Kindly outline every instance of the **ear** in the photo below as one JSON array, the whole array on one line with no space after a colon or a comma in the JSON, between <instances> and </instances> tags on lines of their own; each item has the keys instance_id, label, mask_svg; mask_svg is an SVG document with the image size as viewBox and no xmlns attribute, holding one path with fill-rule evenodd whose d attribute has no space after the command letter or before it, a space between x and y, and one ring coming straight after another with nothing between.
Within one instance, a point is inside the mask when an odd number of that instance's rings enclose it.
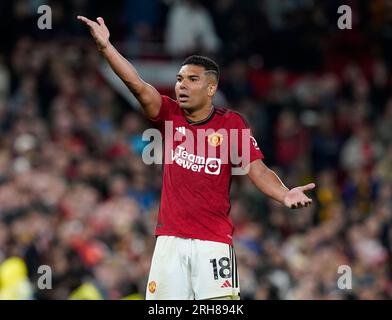
<instances>
[{"instance_id":1,"label":"ear","mask_svg":"<svg viewBox=\"0 0 392 320\"><path fill-rule=\"evenodd\" d=\"M208 96L211 97L215 95L217 88L217 84L215 83L210 83L208 86Z\"/></svg>"}]
</instances>

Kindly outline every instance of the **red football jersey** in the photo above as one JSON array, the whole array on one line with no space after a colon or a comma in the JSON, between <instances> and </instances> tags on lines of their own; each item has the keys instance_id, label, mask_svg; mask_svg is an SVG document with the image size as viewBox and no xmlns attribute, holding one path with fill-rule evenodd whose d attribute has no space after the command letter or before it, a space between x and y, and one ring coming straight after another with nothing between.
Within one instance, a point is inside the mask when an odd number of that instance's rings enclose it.
<instances>
[{"instance_id":1,"label":"red football jersey","mask_svg":"<svg viewBox=\"0 0 392 320\"><path fill-rule=\"evenodd\" d=\"M225 108L214 108L209 116L201 122L188 122L177 102L166 96L162 96L162 104L159 114L155 119L151 119L159 129L164 139L164 156L163 181L160 207L155 235L166 235L221 242L231 244L234 229L230 216L230 187L232 171L236 174L241 174L239 170L256 159L263 159L263 155L245 122L239 114Z\"/></svg>"}]
</instances>

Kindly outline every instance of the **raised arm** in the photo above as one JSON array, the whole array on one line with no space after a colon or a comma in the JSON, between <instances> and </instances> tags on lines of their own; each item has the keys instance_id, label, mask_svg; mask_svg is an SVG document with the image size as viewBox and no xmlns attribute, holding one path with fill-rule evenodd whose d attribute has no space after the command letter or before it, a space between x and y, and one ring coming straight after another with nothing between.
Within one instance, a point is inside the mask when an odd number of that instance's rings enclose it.
<instances>
[{"instance_id":1,"label":"raised arm","mask_svg":"<svg viewBox=\"0 0 392 320\"><path fill-rule=\"evenodd\" d=\"M99 17L96 22L89 19L83 16L78 16L77 18L89 27L90 32L96 42L98 49L114 71L120 78L140 103L146 116L150 118L154 118L158 115L161 105L161 97L158 91L151 85L142 80L133 65L124 58L114 47L109 41L110 33L104 22L103 18Z\"/></svg>"},{"instance_id":2,"label":"raised arm","mask_svg":"<svg viewBox=\"0 0 392 320\"><path fill-rule=\"evenodd\" d=\"M288 189L274 172L270 169L260 160L255 160L250 165L250 169L248 175L253 184L262 192L268 196L278 201L287 207L294 209L310 206L313 200L306 196L305 191L313 189L316 185L312 183L302 186L296 187L292 189Z\"/></svg>"}]
</instances>

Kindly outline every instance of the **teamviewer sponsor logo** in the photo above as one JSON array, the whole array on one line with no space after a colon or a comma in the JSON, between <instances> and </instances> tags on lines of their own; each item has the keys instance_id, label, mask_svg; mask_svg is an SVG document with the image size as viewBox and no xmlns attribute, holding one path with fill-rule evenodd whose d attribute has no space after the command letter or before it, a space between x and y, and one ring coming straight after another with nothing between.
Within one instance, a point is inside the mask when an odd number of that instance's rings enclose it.
<instances>
[{"instance_id":1,"label":"teamviewer sponsor logo","mask_svg":"<svg viewBox=\"0 0 392 320\"><path fill-rule=\"evenodd\" d=\"M218 175L220 174L221 164L221 159L215 158L207 158L205 168L205 173L213 175Z\"/></svg>"},{"instance_id":2,"label":"teamviewer sponsor logo","mask_svg":"<svg viewBox=\"0 0 392 320\"><path fill-rule=\"evenodd\" d=\"M175 151L171 150L171 161L173 161L178 165L184 168L190 170L194 172L201 172L201 171L204 167L206 162L204 157L202 156L197 156L193 154L186 151L184 147L178 145Z\"/></svg>"},{"instance_id":3,"label":"teamviewer sponsor logo","mask_svg":"<svg viewBox=\"0 0 392 320\"><path fill-rule=\"evenodd\" d=\"M178 145L175 151L171 150L171 160L183 168L195 172L202 172L202 169L204 169L204 172L211 175L219 175L221 167L221 159L215 158L206 158L202 156L196 156L195 154L187 152L184 147Z\"/></svg>"}]
</instances>

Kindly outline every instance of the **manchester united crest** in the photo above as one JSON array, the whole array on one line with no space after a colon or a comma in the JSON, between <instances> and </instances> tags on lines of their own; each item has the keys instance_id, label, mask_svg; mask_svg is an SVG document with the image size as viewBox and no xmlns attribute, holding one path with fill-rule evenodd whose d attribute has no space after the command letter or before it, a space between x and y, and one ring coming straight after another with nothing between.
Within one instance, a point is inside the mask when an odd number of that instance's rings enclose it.
<instances>
[{"instance_id":1,"label":"manchester united crest","mask_svg":"<svg viewBox=\"0 0 392 320\"><path fill-rule=\"evenodd\" d=\"M153 294L156 290L156 283L155 281L151 281L150 283L149 281L148 288L150 292L151 293Z\"/></svg>"},{"instance_id":2,"label":"manchester united crest","mask_svg":"<svg viewBox=\"0 0 392 320\"><path fill-rule=\"evenodd\" d=\"M217 132L214 133L209 135L208 138L208 143L212 146L216 147L222 144L223 140L223 135Z\"/></svg>"}]
</instances>

